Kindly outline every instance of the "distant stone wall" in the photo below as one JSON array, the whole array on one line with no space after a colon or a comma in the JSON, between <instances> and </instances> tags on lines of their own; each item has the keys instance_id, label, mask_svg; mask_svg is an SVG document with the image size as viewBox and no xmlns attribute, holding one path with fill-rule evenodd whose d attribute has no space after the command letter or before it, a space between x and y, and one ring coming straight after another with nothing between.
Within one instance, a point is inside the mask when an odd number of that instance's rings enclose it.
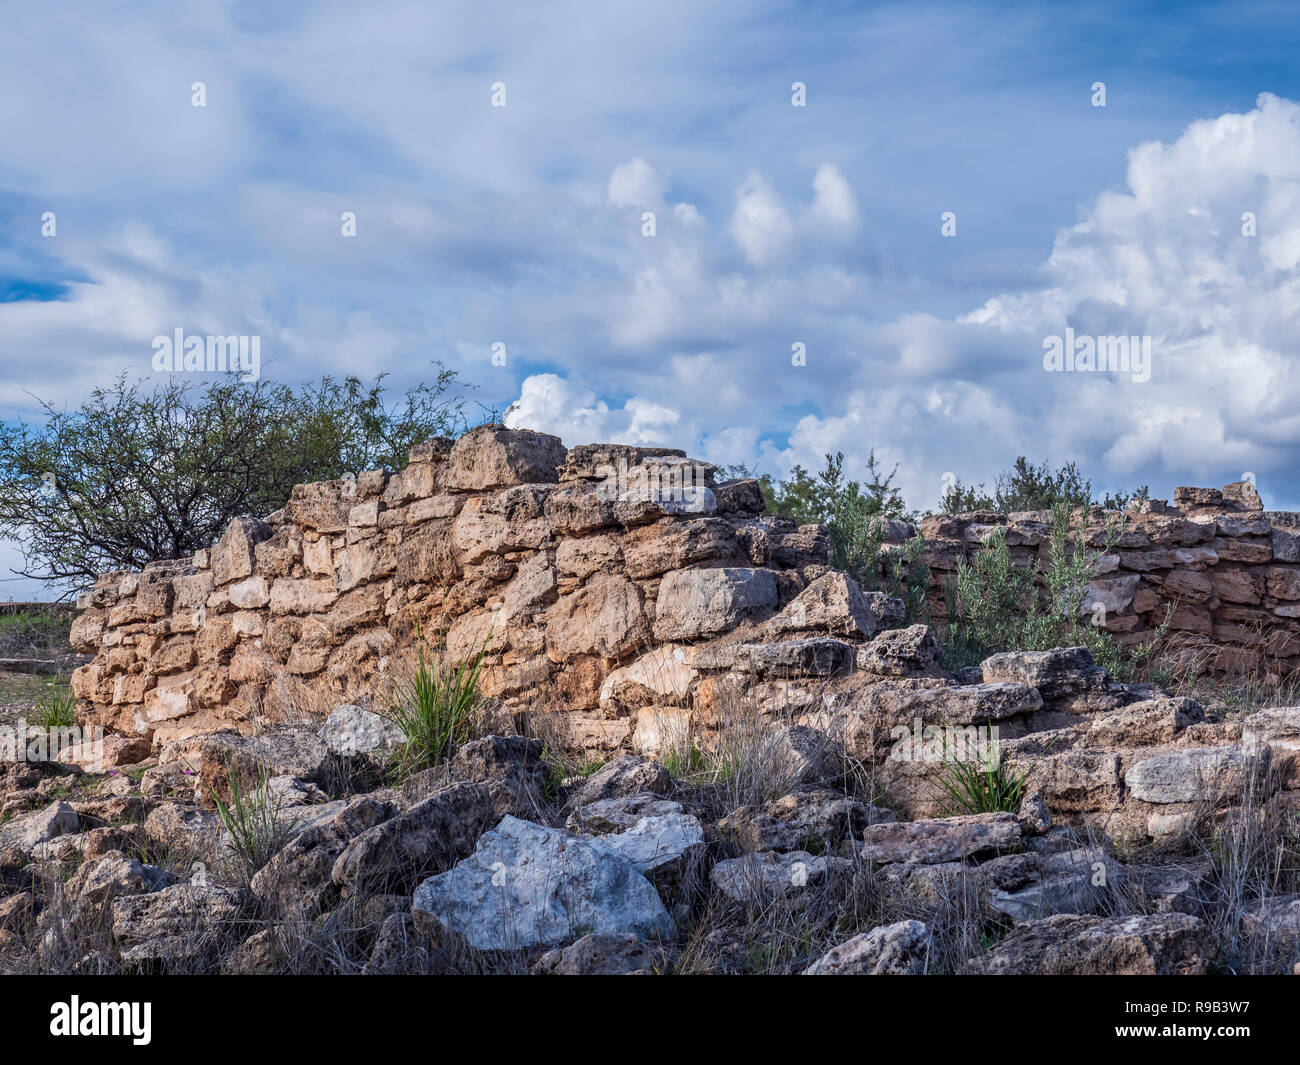
<instances>
[{"instance_id":1,"label":"distant stone wall","mask_svg":"<svg viewBox=\"0 0 1300 1065\"><path fill-rule=\"evenodd\" d=\"M1181 654L1194 655L1215 671L1249 670L1283 677L1300 666L1300 514L1265 511L1254 486L1240 481L1223 489L1177 488L1172 507L1163 501L1143 501L1127 513L1122 536L1101 558L1089 603L1100 605L1096 618L1124 644L1145 641L1164 622ZM1024 559L1047 554L1051 515L1047 512L1012 513L980 512L926 517L919 528L927 543L926 560L931 568L930 606L935 619L946 618L945 581L954 576L958 560L976 553L997 529L1004 529L1013 557ZM1094 506L1087 517L1087 543L1097 549L1104 548L1106 513Z\"/></svg>"},{"instance_id":2,"label":"distant stone wall","mask_svg":"<svg viewBox=\"0 0 1300 1065\"><path fill-rule=\"evenodd\" d=\"M508 711L561 710L566 734L576 746L605 750L625 746L663 707L692 710L711 699L707 673L730 668L730 655L707 649L719 641L737 644L769 622L788 635L809 627L869 638L890 610L837 575L785 620L772 620L829 570L827 539L819 526L801 526L765 513L756 481L716 485L712 467L670 449L591 445L566 450L556 436L485 426L455 441L435 440L413 448L406 469L296 486L285 509L264 519L235 519L217 544L186 559L101 576L83 599L71 636L75 649L96 656L72 678L82 722L161 743L220 728L251 729L256 721L308 708L324 714L340 703L376 699L420 633L460 661L485 648L484 687ZM838 608L848 622L826 621L830 608Z\"/></svg>"}]
</instances>

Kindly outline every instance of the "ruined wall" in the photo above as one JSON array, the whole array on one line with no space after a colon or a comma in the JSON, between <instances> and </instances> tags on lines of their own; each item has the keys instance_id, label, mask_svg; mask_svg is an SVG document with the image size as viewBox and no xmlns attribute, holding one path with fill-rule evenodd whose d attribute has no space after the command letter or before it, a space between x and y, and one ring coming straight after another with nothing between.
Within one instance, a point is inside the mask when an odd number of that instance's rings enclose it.
<instances>
[{"instance_id":1,"label":"ruined wall","mask_svg":"<svg viewBox=\"0 0 1300 1065\"><path fill-rule=\"evenodd\" d=\"M71 638L76 649L96 656L72 678L82 721L161 743L226 726L247 730L261 717L372 699L420 630L460 660L485 647L484 688L509 710L562 709L567 737L578 746L606 750L625 745L656 703L692 708L710 699L705 673L730 668L730 656L705 653L710 641L744 642L828 570L825 534L764 513L755 481L715 485L712 468L669 449L592 445L566 450L556 436L485 426L454 442L440 439L413 448L407 469L297 486L284 510L264 519L238 518L215 546L184 560L152 564L139 573L105 573L83 598ZM835 599L856 639L873 636L884 597L863 597L835 574L779 631L837 627L825 620L827 595Z\"/></svg>"},{"instance_id":2,"label":"ruined wall","mask_svg":"<svg viewBox=\"0 0 1300 1065\"><path fill-rule=\"evenodd\" d=\"M1159 500L1141 501L1126 514L1122 536L1102 557L1090 596L1098 622L1125 644L1146 640L1165 620L1172 645L1184 656L1196 655L1210 670L1249 670L1284 677L1300 665L1300 516L1292 512L1266 512L1252 484L1239 482L1220 489L1176 488L1173 507ZM1049 552L1050 512L979 513L931 516L922 520L919 531L927 541L926 561L931 567L930 607L936 620L947 617L943 583L955 575L957 560L978 551L997 529L1004 528L1013 557L1024 559ZM1097 550L1105 547L1107 514L1095 506L1087 516L1087 543Z\"/></svg>"},{"instance_id":3,"label":"ruined wall","mask_svg":"<svg viewBox=\"0 0 1300 1065\"><path fill-rule=\"evenodd\" d=\"M594 444L566 450L555 436L486 426L454 441L437 439L413 448L407 469L297 486L281 513L235 519L217 544L187 559L150 565L141 573L105 573L85 596L71 634L75 649L95 656L72 677L81 722L160 744L220 728L252 730L259 721L326 713L344 701L381 705L420 635L459 661L485 649L484 688L505 715L553 712L559 740L590 751L663 749L668 730L712 726L728 698L791 715L819 713L833 702L825 686L860 687L875 678L938 677L933 638L918 629L876 635L901 623L901 603L862 589L830 567L824 530L765 514L756 481L716 484L712 467L675 450ZM1119 544L1104 556L1093 589L1107 628L1124 641L1144 640L1169 611L1169 630L1220 667L1262 667L1280 675L1300 665L1300 522L1294 514L1265 513L1249 485L1177 490L1174 507L1150 501L1131 514ZM925 518L933 616L944 618L943 581L1000 526L1017 557L1046 551L1050 514L974 514ZM1102 545L1104 514L1089 514L1089 542ZM897 522L896 540L912 531Z\"/></svg>"}]
</instances>

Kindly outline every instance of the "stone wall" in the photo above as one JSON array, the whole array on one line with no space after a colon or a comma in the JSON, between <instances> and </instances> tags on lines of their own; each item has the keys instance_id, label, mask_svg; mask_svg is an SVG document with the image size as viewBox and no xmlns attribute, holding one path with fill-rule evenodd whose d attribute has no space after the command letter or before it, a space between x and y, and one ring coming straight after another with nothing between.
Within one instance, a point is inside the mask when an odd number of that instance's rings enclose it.
<instances>
[{"instance_id":1,"label":"stone wall","mask_svg":"<svg viewBox=\"0 0 1300 1065\"><path fill-rule=\"evenodd\" d=\"M570 746L596 753L630 747L652 754L689 729L716 727L721 711L737 702L811 721L878 678L940 677L933 637L920 626L900 631L901 604L830 569L825 531L766 514L756 481L716 482L713 468L676 450L596 444L566 450L556 436L484 426L453 442L440 438L415 447L406 470L296 486L285 509L265 518L237 517L216 545L189 558L99 577L71 631L74 648L95 657L73 675L81 720L154 746L227 727L250 733L261 722L319 716L348 701L381 707L422 642L461 662L484 650L483 686L509 727L546 717ZM1143 640L1164 618L1184 649L1203 651L1217 668L1261 667L1281 676L1300 664L1300 528L1297 515L1265 512L1249 484L1222 490L1178 489L1173 507L1151 500L1129 515L1121 540L1103 557L1093 589L1104 626L1124 641ZM1050 514L972 514L924 518L933 616L944 618L943 581L1000 526L1020 559L1046 550ZM1103 544L1105 515L1096 508L1087 517L1090 543Z\"/></svg>"},{"instance_id":2,"label":"stone wall","mask_svg":"<svg viewBox=\"0 0 1300 1065\"><path fill-rule=\"evenodd\" d=\"M1138 503L1125 515L1122 536L1101 558L1090 599L1098 622L1125 644L1147 640L1166 621L1171 644L1183 657L1195 654L1208 670L1257 672L1284 677L1300 666L1300 514L1265 511L1254 486L1240 481L1222 489L1176 488L1173 506L1155 499ZM930 608L935 619L946 618L944 583L954 576L958 559L972 557L997 529L1004 529L1013 557L1022 560L1047 555L1051 516L1049 512L981 513L930 516L922 520L919 531L927 542L926 560L931 568ZM1095 506L1086 517L1087 543L1100 550L1106 543L1106 513Z\"/></svg>"},{"instance_id":3,"label":"stone wall","mask_svg":"<svg viewBox=\"0 0 1300 1065\"><path fill-rule=\"evenodd\" d=\"M72 678L82 722L163 743L220 728L252 729L260 719L328 710L343 702L381 702L419 635L459 661L485 649L484 687L505 713L562 710L563 738L591 750L613 750L659 729L664 712L706 714L715 694L708 675L730 670L736 647L771 630L790 636L811 629L866 640L894 614L885 597L865 595L828 567L828 543L822 530L765 514L756 481L715 484L712 467L672 450L595 444L566 450L556 436L485 426L455 441L435 440L415 447L405 470L296 486L285 509L264 519L238 517L214 546L186 559L100 576L71 632L75 649L96 656ZM812 595L783 612L814 583Z\"/></svg>"}]
</instances>

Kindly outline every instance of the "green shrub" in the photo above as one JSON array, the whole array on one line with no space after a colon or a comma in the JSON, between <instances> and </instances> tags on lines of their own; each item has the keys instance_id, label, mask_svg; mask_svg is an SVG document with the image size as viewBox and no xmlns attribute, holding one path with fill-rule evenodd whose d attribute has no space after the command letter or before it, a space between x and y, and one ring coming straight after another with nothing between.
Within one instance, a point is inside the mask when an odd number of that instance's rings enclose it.
<instances>
[{"instance_id":1,"label":"green shrub","mask_svg":"<svg viewBox=\"0 0 1300 1065\"><path fill-rule=\"evenodd\" d=\"M1111 633L1091 622L1089 588L1102 553L1113 548L1123 531L1123 519L1108 518L1101 551L1091 549L1071 532L1071 508L1061 502L1053 507L1046 565L1038 556L1018 565L1012 557L1003 529L997 529L971 561L959 559L956 580L946 586L950 628L943 658L950 669L973 665L993 653L1010 650L1042 650L1067 646L1085 645L1099 664L1119 678L1129 677L1149 656L1163 628L1145 646L1124 650Z\"/></svg>"},{"instance_id":2,"label":"green shrub","mask_svg":"<svg viewBox=\"0 0 1300 1065\"><path fill-rule=\"evenodd\" d=\"M1068 462L1058 470L1053 470L1047 460L1034 467L1024 456L1018 456L1012 469L998 475L993 494L987 493L984 484L965 487L959 479L948 485L941 501L941 512L951 514L983 510L994 510L1004 514L1019 511L1047 510L1063 504L1070 508L1098 503L1108 510L1124 510L1130 501L1149 498L1149 489L1144 485L1132 493L1106 494L1100 501L1093 498L1091 481L1085 477L1074 462Z\"/></svg>"},{"instance_id":3,"label":"green shrub","mask_svg":"<svg viewBox=\"0 0 1300 1065\"><path fill-rule=\"evenodd\" d=\"M905 606L904 623L909 625L919 622L930 622L926 598L931 576L930 567L923 561L927 544L919 533L904 544L901 552L887 554L882 561L882 579L878 589L901 599Z\"/></svg>"},{"instance_id":4,"label":"green shrub","mask_svg":"<svg viewBox=\"0 0 1300 1065\"><path fill-rule=\"evenodd\" d=\"M949 757L944 761L937 783L951 801L957 814L973 814L999 812L1017 812L1026 790L1026 775L1009 771L999 758L995 765L990 766L987 760L972 760Z\"/></svg>"},{"instance_id":5,"label":"green shrub","mask_svg":"<svg viewBox=\"0 0 1300 1065\"><path fill-rule=\"evenodd\" d=\"M294 484L405 466L411 446L430 437L456 433L467 427L456 373L436 363L436 377L393 397L381 374L370 385L353 376L293 386L262 380L247 383L236 371L200 383L180 374L132 382L124 375L111 384L93 389L77 409L42 400L37 422L0 420L0 536L22 543L24 560L20 575L66 587L92 583L97 573L117 569L137 570L153 560L181 558L216 541L236 514L267 514L284 506Z\"/></svg>"},{"instance_id":6,"label":"green shrub","mask_svg":"<svg viewBox=\"0 0 1300 1065\"><path fill-rule=\"evenodd\" d=\"M63 729L72 728L75 724L75 698L69 686L57 678L51 678L50 683L37 702L35 708L34 723L48 732Z\"/></svg>"},{"instance_id":7,"label":"green shrub","mask_svg":"<svg viewBox=\"0 0 1300 1065\"><path fill-rule=\"evenodd\" d=\"M394 758L394 773L400 779L449 759L458 747L474 738L480 726L485 698L478 692L484 652L482 647L467 660L451 665L441 659L434 661L427 646L421 641L415 671L410 679L398 682L395 697L384 716L400 728L405 737Z\"/></svg>"},{"instance_id":8,"label":"green shrub","mask_svg":"<svg viewBox=\"0 0 1300 1065\"><path fill-rule=\"evenodd\" d=\"M884 472L873 453L868 456L862 481L845 478L843 453L825 454L825 466L814 479L802 466L795 466L788 481L773 482L768 476L758 478L769 510L802 524L824 524L830 539L830 564L850 575L863 589L887 592L905 601L907 624L925 619L925 595L930 573L922 559L926 544L920 536L914 537L898 552L881 552L887 520L913 518L893 481L896 471ZM744 467L733 467L731 472L751 476Z\"/></svg>"},{"instance_id":9,"label":"green shrub","mask_svg":"<svg viewBox=\"0 0 1300 1065\"><path fill-rule=\"evenodd\" d=\"M947 600L949 616L949 635L945 650L945 662L952 668L975 664L994 651L1020 648L1025 637L1025 616L1037 608L1034 568L1015 566L1003 530L998 528L971 561L959 560L956 578L947 583Z\"/></svg>"}]
</instances>

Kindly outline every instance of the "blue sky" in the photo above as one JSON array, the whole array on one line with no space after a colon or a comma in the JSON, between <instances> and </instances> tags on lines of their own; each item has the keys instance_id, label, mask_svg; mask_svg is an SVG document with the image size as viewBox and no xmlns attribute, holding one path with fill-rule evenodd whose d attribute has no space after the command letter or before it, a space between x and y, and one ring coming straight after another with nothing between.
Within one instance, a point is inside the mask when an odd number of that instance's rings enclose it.
<instances>
[{"instance_id":1,"label":"blue sky","mask_svg":"<svg viewBox=\"0 0 1300 1065\"><path fill-rule=\"evenodd\" d=\"M574 444L601 439L676 445L719 463L744 462L780 474L838 448L856 465L875 447L917 508L935 504L947 474L988 481L1019 454L1080 463L1098 488L1225 483L1252 472L1269 507L1300 507L1296 356L1300 354L1300 132L1299 17L1285 4L1055 5L656 3L458 4L65 3L9 12L0 63L0 418L32 413L33 397L71 403L123 371L148 379L153 337L173 332L260 335L264 375L283 380L386 370L398 388L419 379L437 357L477 385L474 398ZM1044 372L1042 340L1065 331L1152 336L1151 379ZM7 581L0 596L38 594L27 582ZM806 84L807 107L791 107L792 83ZM356 213L357 236L341 236L342 213ZM956 237L939 235L945 211L956 213ZM206 107L192 107L192 83L205 83ZM1241 234L1243 212L1257 215L1256 236ZM491 106L494 82L506 85L506 107ZM44 212L55 212L57 235L41 235ZM0 568L15 564L14 545L0 545ZM1091 105L1096 81L1106 84L1106 107ZM804 344L807 365L791 365L792 344ZM656 235L641 235L644 212L655 213ZM506 366L490 362L496 342L506 344Z\"/></svg>"}]
</instances>

